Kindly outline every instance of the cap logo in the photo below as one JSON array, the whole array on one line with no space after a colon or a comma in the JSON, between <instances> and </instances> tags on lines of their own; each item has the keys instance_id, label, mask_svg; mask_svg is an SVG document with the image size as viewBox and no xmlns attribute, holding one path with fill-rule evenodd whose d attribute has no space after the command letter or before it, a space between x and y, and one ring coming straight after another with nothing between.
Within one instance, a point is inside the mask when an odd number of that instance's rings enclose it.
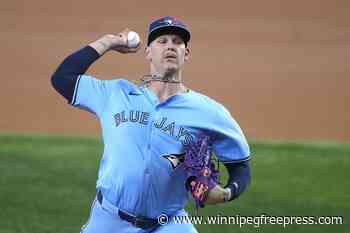
<instances>
[{"instance_id":1,"label":"cap logo","mask_svg":"<svg viewBox=\"0 0 350 233\"><path fill-rule=\"evenodd\" d=\"M164 20L165 23L169 25L172 25L173 23L174 22L170 19L168 19Z\"/></svg>"}]
</instances>

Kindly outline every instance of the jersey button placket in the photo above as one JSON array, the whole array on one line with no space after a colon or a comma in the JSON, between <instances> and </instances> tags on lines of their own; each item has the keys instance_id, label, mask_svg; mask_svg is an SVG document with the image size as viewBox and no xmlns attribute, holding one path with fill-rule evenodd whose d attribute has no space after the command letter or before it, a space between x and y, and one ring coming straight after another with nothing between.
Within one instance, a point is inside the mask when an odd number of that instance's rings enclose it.
<instances>
[{"instance_id":1,"label":"jersey button placket","mask_svg":"<svg viewBox=\"0 0 350 233\"><path fill-rule=\"evenodd\" d=\"M148 132L148 137L147 146L149 157L148 157L150 160L151 156L151 152L153 140L154 126L155 120L157 119L158 113L158 111L157 104L153 110L153 111L150 115L150 120Z\"/></svg>"},{"instance_id":2,"label":"jersey button placket","mask_svg":"<svg viewBox=\"0 0 350 233\"><path fill-rule=\"evenodd\" d=\"M150 116L148 128L147 143L146 150L145 165L144 176L145 174L144 181L145 181L143 193L144 193L144 203L148 203L151 207L153 205L150 201L148 197L149 197L149 190L146 190L150 187L151 177L150 170L150 166L152 166L152 143L155 143L152 141L153 135L153 127L154 123L157 118L158 112L155 104L155 106L150 114ZM145 211L148 212L148 210Z\"/></svg>"}]
</instances>

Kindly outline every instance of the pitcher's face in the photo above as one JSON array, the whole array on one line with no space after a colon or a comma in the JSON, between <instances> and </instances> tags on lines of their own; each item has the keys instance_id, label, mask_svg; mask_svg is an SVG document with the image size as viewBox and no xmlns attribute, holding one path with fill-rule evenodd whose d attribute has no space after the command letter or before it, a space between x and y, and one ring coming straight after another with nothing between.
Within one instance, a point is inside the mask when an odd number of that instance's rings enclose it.
<instances>
[{"instance_id":1,"label":"pitcher's face","mask_svg":"<svg viewBox=\"0 0 350 233\"><path fill-rule=\"evenodd\" d=\"M190 51L186 46L184 42L180 36L171 34L167 34L158 37L153 41L151 43L146 49L146 58L150 63L151 67L151 71L155 71L157 73L163 75L177 72L181 70L185 62L189 59L189 55Z\"/></svg>"}]
</instances>

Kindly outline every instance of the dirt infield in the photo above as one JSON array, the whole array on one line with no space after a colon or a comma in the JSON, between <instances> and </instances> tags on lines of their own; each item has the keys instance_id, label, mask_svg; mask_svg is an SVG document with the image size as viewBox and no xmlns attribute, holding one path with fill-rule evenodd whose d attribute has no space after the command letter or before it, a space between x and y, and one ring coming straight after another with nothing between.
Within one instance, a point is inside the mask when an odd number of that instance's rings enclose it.
<instances>
[{"instance_id":1,"label":"dirt infield","mask_svg":"<svg viewBox=\"0 0 350 233\"><path fill-rule=\"evenodd\" d=\"M0 97L1 111L0 132L32 132L74 134L98 134L99 126L94 116L68 106L63 99L56 94L50 84L50 76L65 56L104 34L116 32L126 27L132 28L144 36L149 22L155 18L166 15L174 15L184 20L190 26L193 36L191 43L192 54L190 62L186 65L185 80L189 87L201 91L225 104L250 138L267 139L326 139L344 141L350 141L350 93L347 89L350 85L350 46L350 28L349 1L322 1L310 0L305 2L268 0L264 1L216 1L212 2L186 1L167 2L161 1L142 2L132 1L104 1L92 4L82 0L72 1L25 1L16 0L3 2L0 9L1 45L2 59ZM103 79L110 79L117 76L124 76L135 79L148 71L142 52L134 55L107 54L90 68L89 73Z\"/></svg>"}]
</instances>

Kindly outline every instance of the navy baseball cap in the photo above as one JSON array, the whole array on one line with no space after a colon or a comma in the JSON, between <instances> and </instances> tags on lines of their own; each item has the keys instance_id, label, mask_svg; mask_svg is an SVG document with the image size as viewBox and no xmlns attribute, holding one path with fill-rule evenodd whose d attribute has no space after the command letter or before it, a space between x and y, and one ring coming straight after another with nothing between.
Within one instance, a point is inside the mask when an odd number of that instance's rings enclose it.
<instances>
[{"instance_id":1,"label":"navy baseball cap","mask_svg":"<svg viewBox=\"0 0 350 233\"><path fill-rule=\"evenodd\" d=\"M165 34L174 34L180 36L183 40L186 46L189 41L191 36L188 28L184 23L179 20L175 18L170 16L166 16L156 20L151 23L149 27L147 46L154 40L158 37Z\"/></svg>"}]
</instances>

